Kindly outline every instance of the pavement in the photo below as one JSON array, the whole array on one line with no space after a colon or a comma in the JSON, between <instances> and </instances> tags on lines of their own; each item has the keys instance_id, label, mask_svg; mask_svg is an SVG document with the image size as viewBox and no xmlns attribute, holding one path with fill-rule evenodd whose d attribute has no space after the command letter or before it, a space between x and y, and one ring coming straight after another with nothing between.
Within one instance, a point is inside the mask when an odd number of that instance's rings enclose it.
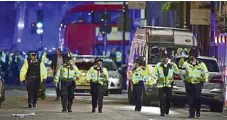
<instances>
[{"instance_id":1,"label":"pavement","mask_svg":"<svg viewBox=\"0 0 227 120\"><path fill-rule=\"evenodd\" d=\"M171 108L170 115L161 118L159 111L160 111L158 107L150 106L143 106L142 111L140 112L134 112L134 106L127 104L127 93L119 94L121 95L116 94L112 94L104 97L104 104L103 113L91 113L91 96L88 94L82 94L80 93L76 94L74 103L72 108L73 112L71 113L61 113L61 105L60 101L55 101L55 92L53 88L51 88L46 91L47 96L47 100L38 100L38 107L31 109L27 108L26 97L27 93L25 91L17 89L6 89L6 101L2 102L2 107L0 110L0 120L15 120L19 119L28 120L73 120L129 120L190 120L187 118L188 114L188 108ZM212 120L216 119L221 120L227 120L227 111L220 113L213 113L209 112L207 108L203 107L200 118L196 118L194 119L208 120ZM12 117L13 114L28 114L31 113L35 113L35 116L27 116L22 118L16 117Z\"/></svg>"}]
</instances>

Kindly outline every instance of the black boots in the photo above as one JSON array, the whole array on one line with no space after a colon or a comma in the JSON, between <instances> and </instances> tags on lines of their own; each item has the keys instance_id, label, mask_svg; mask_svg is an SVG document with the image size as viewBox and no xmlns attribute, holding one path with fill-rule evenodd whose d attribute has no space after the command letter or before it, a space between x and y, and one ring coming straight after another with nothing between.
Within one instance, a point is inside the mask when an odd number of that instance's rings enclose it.
<instances>
[{"instance_id":1,"label":"black boots","mask_svg":"<svg viewBox=\"0 0 227 120\"><path fill-rule=\"evenodd\" d=\"M169 109L168 109L165 111L166 115L169 115Z\"/></svg>"},{"instance_id":2,"label":"black boots","mask_svg":"<svg viewBox=\"0 0 227 120\"><path fill-rule=\"evenodd\" d=\"M37 106L37 104L28 104L28 107L31 108L33 107L34 108L38 107Z\"/></svg>"},{"instance_id":3,"label":"black boots","mask_svg":"<svg viewBox=\"0 0 227 120\"><path fill-rule=\"evenodd\" d=\"M189 114L188 118L194 118L195 116L195 111L189 111L190 115ZM196 117L200 117L200 111L196 111Z\"/></svg>"},{"instance_id":4,"label":"black boots","mask_svg":"<svg viewBox=\"0 0 227 120\"><path fill-rule=\"evenodd\" d=\"M191 110L189 112L190 116L189 114L188 118L194 118L195 114L195 111Z\"/></svg>"},{"instance_id":5,"label":"black boots","mask_svg":"<svg viewBox=\"0 0 227 120\"><path fill-rule=\"evenodd\" d=\"M72 111L71 107L68 107L68 112L72 112Z\"/></svg>"},{"instance_id":6,"label":"black boots","mask_svg":"<svg viewBox=\"0 0 227 120\"><path fill-rule=\"evenodd\" d=\"M62 112L66 112L67 111L66 107L63 107Z\"/></svg>"},{"instance_id":7,"label":"black boots","mask_svg":"<svg viewBox=\"0 0 227 120\"><path fill-rule=\"evenodd\" d=\"M161 112L160 116L164 116L166 114L162 113Z\"/></svg>"},{"instance_id":8,"label":"black boots","mask_svg":"<svg viewBox=\"0 0 227 120\"><path fill-rule=\"evenodd\" d=\"M136 111L140 112L141 110L141 108L139 108L135 107L135 111Z\"/></svg>"},{"instance_id":9,"label":"black boots","mask_svg":"<svg viewBox=\"0 0 227 120\"><path fill-rule=\"evenodd\" d=\"M92 113L95 113L95 108L92 108Z\"/></svg>"},{"instance_id":10,"label":"black boots","mask_svg":"<svg viewBox=\"0 0 227 120\"><path fill-rule=\"evenodd\" d=\"M196 117L200 117L200 111L197 111L196 113Z\"/></svg>"},{"instance_id":11,"label":"black boots","mask_svg":"<svg viewBox=\"0 0 227 120\"><path fill-rule=\"evenodd\" d=\"M32 104L28 104L28 107L31 108L32 108Z\"/></svg>"},{"instance_id":12,"label":"black boots","mask_svg":"<svg viewBox=\"0 0 227 120\"><path fill-rule=\"evenodd\" d=\"M37 106L37 104L33 104L33 108L36 108Z\"/></svg>"},{"instance_id":13,"label":"black boots","mask_svg":"<svg viewBox=\"0 0 227 120\"><path fill-rule=\"evenodd\" d=\"M102 113L102 110L99 110L99 113Z\"/></svg>"}]
</instances>

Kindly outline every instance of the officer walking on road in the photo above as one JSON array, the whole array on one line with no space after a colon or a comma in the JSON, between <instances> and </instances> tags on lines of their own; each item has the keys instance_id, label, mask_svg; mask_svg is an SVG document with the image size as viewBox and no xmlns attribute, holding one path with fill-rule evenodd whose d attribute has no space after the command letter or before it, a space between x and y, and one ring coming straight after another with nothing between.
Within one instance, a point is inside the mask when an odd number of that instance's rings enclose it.
<instances>
[{"instance_id":1,"label":"officer walking on road","mask_svg":"<svg viewBox=\"0 0 227 120\"><path fill-rule=\"evenodd\" d=\"M56 87L59 83L60 85L61 92L62 106L62 112L66 112L68 109L68 112L72 112L72 110L71 108L73 103L74 97L74 93L76 85L75 80L80 76L80 72L76 65L71 64L70 60L72 59L71 55L69 54L67 54L64 58L64 64L60 66L60 67L57 72L54 81Z\"/></svg>"},{"instance_id":2,"label":"officer walking on road","mask_svg":"<svg viewBox=\"0 0 227 120\"><path fill-rule=\"evenodd\" d=\"M45 81L47 77L47 73L46 68L43 62L37 59L37 53L35 52L31 52L30 54L31 58L30 56L27 60L25 60L20 72L20 81L22 82L26 79L27 84L28 98L28 108L37 107L37 101L38 93L40 88L40 84Z\"/></svg>"},{"instance_id":3,"label":"officer walking on road","mask_svg":"<svg viewBox=\"0 0 227 120\"><path fill-rule=\"evenodd\" d=\"M189 55L189 60L185 61L183 65L183 67L186 71L184 76L185 78L185 84L189 108L189 114L191 114L187 117L192 118L194 118L195 114L195 110L196 112L196 116L199 117L200 117L201 99L201 95L202 87L204 82L208 82L208 77L209 75L208 70L206 66L203 62L198 59L197 60L198 54L198 49L194 47L190 50Z\"/></svg>"},{"instance_id":4,"label":"officer walking on road","mask_svg":"<svg viewBox=\"0 0 227 120\"><path fill-rule=\"evenodd\" d=\"M101 59L98 57L94 59L96 60L94 61L95 65L91 67L87 73L86 77L88 81L89 79L90 81L91 88L92 102L92 111L94 114L96 107L97 109L97 101L98 103L98 109L99 113L102 113L103 105L103 95L105 91L105 85L108 81L108 73L107 69L102 66L102 59Z\"/></svg>"},{"instance_id":5,"label":"officer walking on road","mask_svg":"<svg viewBox=\"0 0 227 120\"><path fill-rule=\"evenodd\" d=\"M135 61L135 67L132 72L132 78L133 88L133 92L135 104L135 111L141 111L143 103L143 97L144 87L144 83L148 78L148 73L143 65L144 63L143 59L141 58L143 57L138 57Z\"/></svg>"},{"instance_id":6,"label":"officer walking on road","mask_svg":"<svg viewBox=\"0 0 227 120\"><path fill-rule=\"evenodd\" d=\"M173 75L175 74L179 74L179 70L176 64L172 62L168 62L171 60L167 57L169 57L166 52L163 52L161 56L161 62L157 63L152 74L152 80L158 80L156 81L158 89L158 94L160 102L160 108L161 116L168 115L171 103L172 95L173 79Z\"/></svg>"}]
</instances>

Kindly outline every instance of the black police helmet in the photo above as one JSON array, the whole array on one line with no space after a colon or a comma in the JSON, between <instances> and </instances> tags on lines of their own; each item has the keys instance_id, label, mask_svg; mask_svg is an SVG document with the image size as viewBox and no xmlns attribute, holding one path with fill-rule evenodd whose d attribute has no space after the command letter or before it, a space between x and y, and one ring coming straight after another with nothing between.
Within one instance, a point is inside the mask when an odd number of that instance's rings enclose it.
<instances>
[{"instance_id":1,"label":"black police helmet","mask_svg":"<svg viewBox=\"0 0 227 120\"><path fill-rule=\"evenodd\" d=\"M198 57L198 48L194 47L192 48L191 49L189 53L189 56Z\"/></svg>"},{"instance_id":2,"label":"black police helmet","mask_svg":"<svg viewBox=\"0 0 227 120\"><path fill-rule=\"evenodd\" d=\"M68 54L65 54L64 58L67 60L71 60L72 58L71 54L70 53L66 53Z\"/></svg>"},{"instance_id":3,"label":"black police helmet","mask_svg":"<svg viewBox=\"0 0 227 120\"><path fill-rule=\"evenodd\" d=\"M94 61L95 63L101 61L103 61L101 58L97 57L96 57Z\"/></svg>"},{"instance_id":4,"label":"black police helmet","mask_svg":"<svg viewBox=\"0 0 227 120\"><path fill-rule=\"evenodd\" d=\"M142 57L138 57L137 59L136 57L135 63L138 63L142 65L144 62L143 58Z\"/></svg>"}]
</instances>

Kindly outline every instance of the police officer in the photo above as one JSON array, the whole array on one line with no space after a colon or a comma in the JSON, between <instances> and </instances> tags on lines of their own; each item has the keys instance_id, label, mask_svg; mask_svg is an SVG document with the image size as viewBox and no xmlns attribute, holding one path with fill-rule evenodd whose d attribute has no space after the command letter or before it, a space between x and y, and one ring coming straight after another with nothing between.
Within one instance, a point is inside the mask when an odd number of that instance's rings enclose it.
<instances>
[{"instance_id":1,"label":"police officer","mask_svg":"<svg viewBox=\"0 0 227 120\"><path fill-rule=\"evenodd\" d=\"M144 88L144 83L147 79L148 77L148 73L143 65L144 63L143 59L141 58L143 57L138 57L137 59L136 57L135 63L135 67L132 72L132 77L133 89L133 93L135 104L135 111L141 111L142 107L143 96Z\"/></svg>"},{"instance_id":2,"label":"police officer","mask_svg":"<svg viewBox=\"0 0 227 120\"><path fill-rule=\"evenodd\" d=\"M75 80L80 76L80 72L76 65L73 64L72 65L70 60L72 59L71 55L69 53L64 57L64 61L63 65L61 65L57 72L54 81L56 87L59 83L60 85L61 92L62 106L62 112L66 112L68 109L68 112L72 112L71 106L72 106L74 98L74 94L75 88L76 87Z\"/></svg>"},{"instance_id":3,"label":"police officer","mask_svg":"<svg viewBox=\"0 0 227 120\"><path fill-rule=\"evenodd\" d=\"M20 81L23 82L26 78L27 82L28 100L28 108L37 107L37 99L40 86L41 83L45 81L47 77L47 73L46 68L43 62L37 59L37 53L35 52L31 52L30 55L27 60L25 60L20 72Z\"/></svg>"},{"instance_id":4,"label":"police officer","mask_svg":"<svg viewBox=\"0 0 227 120\"><path fill-rule=\"evenodd\" d=\"M105 83L107 83L108 79L108 73L107 69L102 66L102 59L101 59L99 57L95 58L95 62L94 60L95 65L91 67L87 73L86 77L88 81L89 79L90 81L91 88L92 102L92 111L94 114L96 107L97 109L97 101L98 103L98 109L99 113L102 113L103 103L103 95L105 91Z\"/></svg>"},{"instance_id":5,"label":"police officer","mask_svg":"<svg viewBox=\"0 0 227 120\"><path fill-rule=\"evenodd\" d=\"M121 66L122 60L122 53L121 53L119 48L116 48L115 55L116 58L114 59L117 61L115 61L118 68Z\"/></svg>"},{"instance_id":6,"label":"police officer","mask_svg":"<svg viewBox=\"0 0 227 120\"><path fill-rule=\"evenodd\" d=\"M198 49L194 47L190 50L189 54L189 58L188 60L184 62L183 67L186 71L184 76L185 78L185 84L187 96L189 108L189 118L194 118L195 114L195 110L196 112L196 116L199 117L200 117L201 99L201 92L203 84L203 83L208 81L208 78L209 74L206 66L203 62L198 59L197 60L198 54Z\"/></svg>"},{"instance_id":7,"label":"police officer","mask_svg":"<svg viewBox=\"0 0 227 120\"><path fill-rule=\"evenodd\" d=\"M151 76L152 76L153 79L150 80L158 80L156 81L158 89L158 94L160 102L160 108L161 116L168 115L169 113L170 106L171 102L172 95L173 77L174 74L179 74L179 70L176 64L172 62L169 61L171 60L167 57L171 57L171 55L168 56L166 52L162 52L161 58L161 62L157 63Z\"/></svg>"}]
</instances>

